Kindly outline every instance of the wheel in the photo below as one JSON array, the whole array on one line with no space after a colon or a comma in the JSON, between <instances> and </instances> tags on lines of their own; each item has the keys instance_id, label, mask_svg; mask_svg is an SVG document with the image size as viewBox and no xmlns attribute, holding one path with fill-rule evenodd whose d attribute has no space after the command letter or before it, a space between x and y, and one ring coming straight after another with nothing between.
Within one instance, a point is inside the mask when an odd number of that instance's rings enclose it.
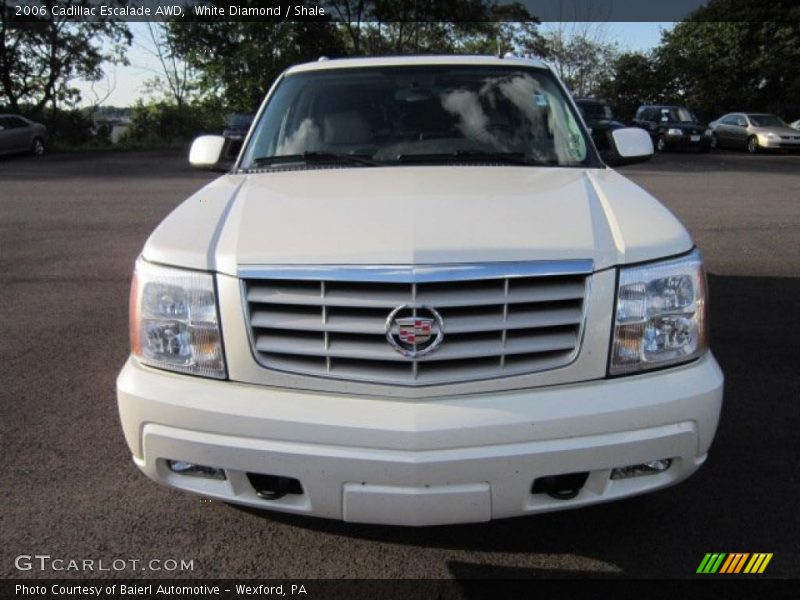
<instances>
[{"instance_id":1,"label":"wheel","mask_svg":"<svg viewBox=\"0 0 800 600\"><path fill-rule=\"evenodd\" d=\"M656 144L656 150L659 152L665 152L667 148L666 142L663 135L659 135L657 139Z\"/></svg>"},{"instance_id":2,"label":"wheel","mask_svg":"<svg viewBox=\"0 0 800 600\"><path fill-rule=\"evenodd\" d=\"M42 156L45 152L45 147L44 140L39 137L35 137L32 142L31 151L34 156Z\"/></svg>"},{"instance_id":3,"label":"wheel","mask_svg":"<svg viewBox=\"0 0 800 600\"><path fill-rule=\"evenodd\" d=\"M747 143L747 151L752 154L758 153L760 149L757 136L749 136Z\"/></svg>"}]
</instances>

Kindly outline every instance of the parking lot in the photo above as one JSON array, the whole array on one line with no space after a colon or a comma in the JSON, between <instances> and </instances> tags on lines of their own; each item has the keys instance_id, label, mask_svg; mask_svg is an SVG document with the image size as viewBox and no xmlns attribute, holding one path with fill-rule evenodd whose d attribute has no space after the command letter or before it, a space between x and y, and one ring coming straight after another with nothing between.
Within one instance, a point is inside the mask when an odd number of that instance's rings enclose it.
<instances>
[{"instance_id":1,"label":"parking lot","mask_svg":"<svg viewBox=\"0 0 800 600\"><path fill-rule=\"evenodd\" d=\"M562 576L691 577L706 552L774 552L767 576L800 576L800 519L795 515L800 486L797 464L800 423L800 368L797 356L800 322L800 155L757 155L720 151L709 154L663 154L622 171L667 204L686 223L705 255L711 289L712 347L727 378L721 426L705 467L683 484L657 493L598 507L476 525L415 529L357 525L241 509L157 486L133 466L118 423L114 382L128 354L127 309L131 265L150 231L176 204L215 176L190 170L184 155L162 152L59 155L0 159L0 451L3 457L0 573L5 577L84 576L88 573L18 572L13 563L18 554L47 554L68 559L192 559L192 572L113 572L114 576L329 578L354 577L537 577Z\"/></svg>"}]
</instances>

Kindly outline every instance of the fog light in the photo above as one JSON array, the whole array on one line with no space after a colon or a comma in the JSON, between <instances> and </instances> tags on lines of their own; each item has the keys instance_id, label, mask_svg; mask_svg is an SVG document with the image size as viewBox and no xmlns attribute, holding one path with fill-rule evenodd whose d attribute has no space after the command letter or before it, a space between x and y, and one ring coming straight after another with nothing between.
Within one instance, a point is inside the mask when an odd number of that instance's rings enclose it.
<instances>
[{"instance_id":1,"label":"fog light","mask_svg":"<svg viewBox=\"0 0 800 600\"><path fill-rule=\"evenodd\" d=\"M225 480L226 476L223 469L174 460L167 460L166 462L169 469L176 474L193 476L221 480Z\"/></svg>"},{"instance_id":2,"label":"fog light","mask_svg":"<svg viewBox=\"0 0 800 600\"><path fill-rule=\"evenodd\" d=\"M622 467L613 469L611 475L612 480L622 479L648 475L659 473L667 470L672 463L672 459L661 459L650 462Z\"/></svg>"}]
</instances>

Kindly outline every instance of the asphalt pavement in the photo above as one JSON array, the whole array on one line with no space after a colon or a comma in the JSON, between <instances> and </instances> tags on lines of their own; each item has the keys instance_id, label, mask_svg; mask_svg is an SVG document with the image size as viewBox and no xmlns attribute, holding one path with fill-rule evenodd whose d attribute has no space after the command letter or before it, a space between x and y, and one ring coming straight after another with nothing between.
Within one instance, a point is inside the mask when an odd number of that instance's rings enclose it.
<instances>
[{"instance_id":1,"label":"asphalt pavement","mask_svg":"<svg viewBox=\"0 0 800 600\"><path fill-rule=\"evenodd\" d=\"M648 163L622 168L623 172L670 207L688 227L705 256L710 275L712 346L726 376L725 403L720 427L707 463L695 476L675 487L629 500L577 510L483 524L416 529L360 525L241 509L156 485L141 475L132 463L118 423L114 380L128 354L127 303L132 264L150 232L181 200L215 176L190 170L183 154L116 152L0 159L0 495L0 577L111 576L115 577L432 578L469 577L691 577L706 552L774 552L766 576L800 576L799 476L800 374L797 347L800 331L800 156L776 155L753 156L736 152L658 155ZM103 572L17 570L16 556L40 554L63 559L192 560L192 569L151 571L128 568Z\"/></svg>"}]
</instances>

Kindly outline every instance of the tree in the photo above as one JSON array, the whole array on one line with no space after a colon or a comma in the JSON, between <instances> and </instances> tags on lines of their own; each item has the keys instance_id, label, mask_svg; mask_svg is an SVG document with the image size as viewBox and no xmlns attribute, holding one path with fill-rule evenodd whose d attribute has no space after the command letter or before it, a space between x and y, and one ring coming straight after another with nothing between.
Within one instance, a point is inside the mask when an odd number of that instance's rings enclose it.
<instances>
[{"instance_id":1,"label":"tree","mask_svg":"<svg viewBox=\"0 0 800 600\"><path fill-rule=\"evenodd\" d=\"M343 39L336 26L329 22L307 21L300 22L284 21L266 22L244 21L226 21L218 19L191 23L175 21L169 23L169 36L177 55L198 73L197 82L200 95L223 98L230 110L252 112L257 108L271 84L281 71L291 64L317 59L320 55L335 56L345 54ZM258 3L247 1L238 2L243 6Z\"/></svg>"},{"instance_id":2,"label":"tree","mask_svg":"<svg viewBox=\"0 0 800 600\"><path fill-rule=\"evenodd\" d=\"M18 112L22 103L32 105L32 113L41 113L49 103L54 115L60 103L75 104L80 98L80 92L69 84L75 78L98 82L103 76L102 65L106 62L125 62L124 51L132 39L126 24L107 18L98 18L92 21L76 21L70 17L53 15L53 6L57 4L65 9L90 6L90 0L46 0L42 3L49 8L45 16L23 18L15 16L11 2L0 0L0 97L13 111Z\"/></svg>"},{"instance_id":3,"label":"tree","mask_svg":"<svg viewBox=\"0 0 800 600\"><path fill-rule=\"evenodd\" d=\"M600 83L595 91L597 95L611 101L618 117L624 120L632 120L638 105L669 101L669 93L665 87L666 83L654 53L646 53L628 52L619 55L611 64L610 76Z\"/></svg>"},{"instance_id":4,"label":"tree","mask_svg":"<svg viewBox=\"0 0 800 600\"><path fill-rule=\"evenodd\" d=\"M535 46L537 20L520 2L501 5L489 0L344 0L332 0L327 3L333 7L334 17L344 33L348 53L354 55L433 53L493 54L508 51L517 51L526 46Z\"/></svg>"},{"instance_id":5,"label":"tree","mask_svg":"<svg viewBox=\"0 0 800 600\"><path fill-rule=\"evenodd\" d=\"M229 22L218 18L190 23L176 21L169 23L169 36L177 55L198 71L198 85L203 94L224 98L231 110L252 111L258 105L276 76L291 64L317 59L321 55L332 57L359 55L427 53L492 53L536 46L536 21L521 4L498 5L490 0L332 0L325 5L333 7L327 21L243 21ZM245 8L257 4L251 0L237 3ZM208 4L228 4L219 0L209 0ZM458 22L452 21L453 15L458 15Z\"/></svg>"},{"instance_id":6,"label":"tree","mask_svg":"<svg viewBox=\"0 0 800 600\"><path fill-rule=\"evenodd\" d=\"M593 23L572 24L567 30L563 25L544 34L542 51L543 57L551 63L561 79L577 96L584 96L596 93L601 84L611 76L612 65L619 53L616 43L607 41L601 24Z\"/></svg>"},{"instance_id":7,"label":"tree","mask_svg":"<svg viewBox=\"0 0 800 600\"><path fill-rule=\"evenodd\" d=\"M149 37L149 44L134 42L138 47L158 60L161 68L159 73L145 84L148 89L156 95L165 97L174 102L179 108L184 106L191 95L197 88L197 72L180 56L174 37L170 35L169 23L163 21L157 22L147 21L146 25Z\"/></svg>"},{"instance_id":8,"label":"tree","mask_svg":"<svg viewBox=\"0 0 800 600\"><path fill-rule=\"evenodd\" d=\"M800 61L800 6L786 0L765 3L754 1L711 0L707 5L691 14L687 20L662 35L662 43L657 52L657 60L674 96L689 105L706 118L712 118L729 111L758 110L773 112L791 117L800 114L800 79L795 75Z\"/></svg>"}]
</instances>

